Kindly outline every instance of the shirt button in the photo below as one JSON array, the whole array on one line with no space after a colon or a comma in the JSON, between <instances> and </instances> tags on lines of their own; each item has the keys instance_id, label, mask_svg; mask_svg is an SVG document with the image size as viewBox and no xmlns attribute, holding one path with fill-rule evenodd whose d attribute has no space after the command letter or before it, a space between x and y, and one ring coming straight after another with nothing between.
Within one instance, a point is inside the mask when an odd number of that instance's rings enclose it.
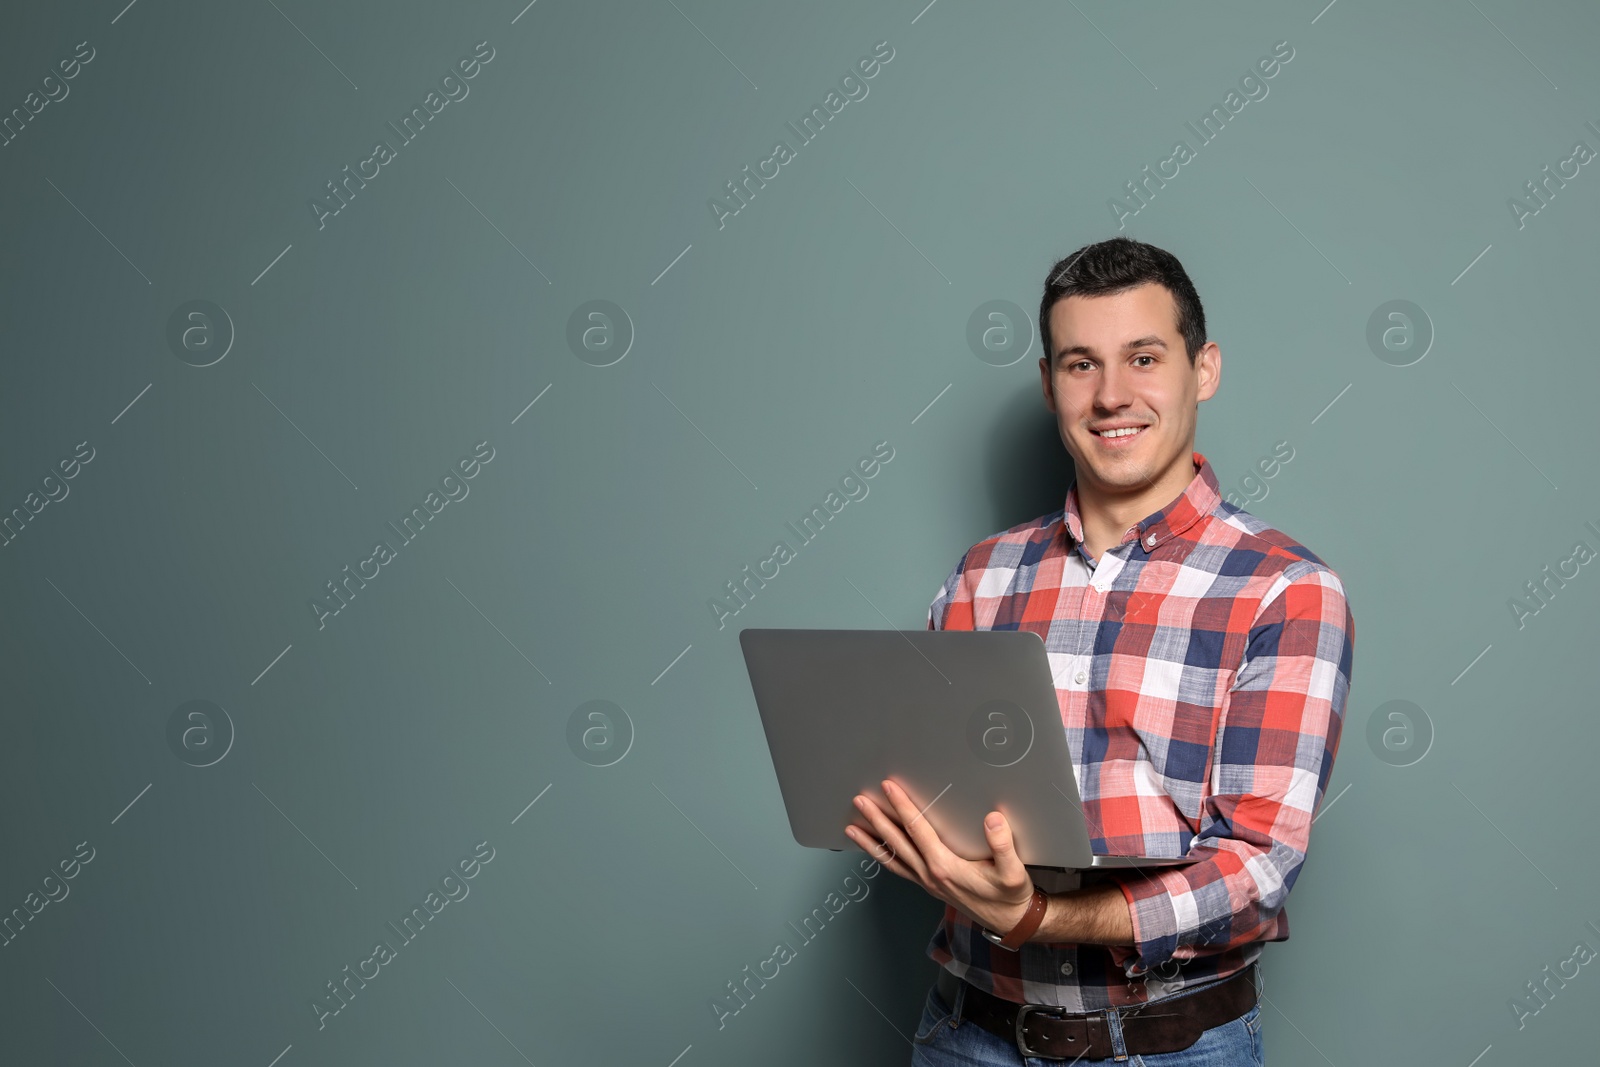
<instances>
[{"instance_id":1,"label":"shirt button","mask_svg":"<svg viewBox=\"0 0 1600 1067\"><path fill-rule=\"evenodd\" d=\"M1074 682L1081 685L1085 683L1087 677L1086 672L1079 670L1074 676Z\"/></svg>"},{"instance_id":2,"label":"shirt button","mask_svg":"<svg viewBox=\"0 0 1600 1067\"><path fill-rule=\"evenodd\" d=\"M1073 964L1069 962L1064 962L1060 968L1060 973L1063 975L1071 975L1074 970Z\"/></svg>"},{"instance_id":3,"label":"shirt button","mask_svg":"<svg viewBox=\"0 0 1600 1067\"><path fill-rule=\"evenodd\" d=\"M1147 546L1153 547L1156 543L1156 536L1153 534L1147 537L1146 542Z\"/></svg>"}]
</instances>

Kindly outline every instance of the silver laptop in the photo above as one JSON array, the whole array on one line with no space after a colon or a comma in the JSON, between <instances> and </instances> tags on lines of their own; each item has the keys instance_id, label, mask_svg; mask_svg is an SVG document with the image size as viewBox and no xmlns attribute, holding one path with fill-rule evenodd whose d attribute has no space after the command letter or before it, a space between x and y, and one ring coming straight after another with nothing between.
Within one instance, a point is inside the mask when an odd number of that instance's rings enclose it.
<instances>
[{"instance_id":1,"label":"silver laptop","mask_svg":"<svg viewBox=\"0 0 1600 1067\"><path fill-rule=\"evenodd\" d=\"M871 830L851 798L863 792L890 810L879 782L891 777L904 788L950 850L971 861L991 857L981 822L990 810L1003 811L1011 825L1019 857L1025 865L1069 869L1155 866L1192 862L1190 857L1107 856L1094 854L1043 639L1029 631L831 630L745 628L740 642L794 838L804 847L859 850L843 831L849 823Z\"/></svg>"}]
</instances>

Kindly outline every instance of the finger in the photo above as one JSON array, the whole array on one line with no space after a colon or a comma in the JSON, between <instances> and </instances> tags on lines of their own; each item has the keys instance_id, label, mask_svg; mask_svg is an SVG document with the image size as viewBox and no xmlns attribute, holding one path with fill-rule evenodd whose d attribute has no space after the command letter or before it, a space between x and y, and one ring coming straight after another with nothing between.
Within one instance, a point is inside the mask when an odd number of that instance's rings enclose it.
<instances>
[{"instance_id":1,"label":"finger","mask_svg":"<svg viewBox=\"0 0 1600 1067\"><path fill-rule=\"evenodd\" d=\"M938 834L912 801L909 795L895 782L887 778L881 786L899 816L899 820L920 858L939 863L947 869L950 867L949 860L953 855L944 845Z\"/></svg>"},{"instance_id":2,"label":"finger","mask_svg":"<svg viewBox=\"0 0 1600 1067\"><path fill-rule=\"evenodd\" d=\"M875 839L869 832L853 824L846 827L846 832L850 839L870 857L892 873L913 882L917 881L910 870L900 862L892 850L882 842Z\"/></svg>"},{"instance_id":3,"label":"finger","mask_svg":"<svg viewBox=\"0 0 1600 1067\"><path fill-rule=\"evenodd\" d=\"M876 798L869 793L864 792L858 795L860 799L871 805L881 813L883 817L902 827L904 821L891 803L887 805L878 802Z\"/></svg>"},{"instance_id":4,"label":"finger","mask_svg":"<svg viewBox=\"0 0 1600 1067\"><path fill-rule=\"evenodd\" d=\"M926 887L927 866L916 844L907 837L897 822L883 812L871 796L862 797L859 807L871 826L872 832L892 851L899 861L912 871L917 881Z\"/></svg>"},{"instance_id":5,"label":"finger","mask_svg":"<svg viewBox=\"0 0 1600 1067\"><path fill-rule=\"evenodd\" d=\"M870 857L884 867L909 880L915 880L911 872L887 844L877 839L870 831L852 823L846 827L846 832L850 839Z\"/></svg>"},{"instance_id":6,"label":"finger","mask_svg":"<svg viewBox=\"0 0 1600 1067\"><path fill-rule=\"evenodd\" d=\"M905 835L893 814L885 811L871 796L863 795L858 806L870 827L862 831L889 852L892 858L909 872L907 876L925 886L926 865L916 847Z\"/></svg>"}]
</instances>

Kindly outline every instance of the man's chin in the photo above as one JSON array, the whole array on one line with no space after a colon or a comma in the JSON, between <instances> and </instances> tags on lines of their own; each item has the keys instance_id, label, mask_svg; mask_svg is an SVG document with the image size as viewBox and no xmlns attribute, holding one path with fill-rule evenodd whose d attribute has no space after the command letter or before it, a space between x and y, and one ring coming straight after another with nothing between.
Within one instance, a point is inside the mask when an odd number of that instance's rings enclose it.
<instances>
[{"instance_id":1,"label":"man's chin","mask_svg":"<svg viewBox=\"0 0 1600 1067\"><path fill-rule=\"evenodd\" d=\"M1098 463L1079 465L1080 476L1086 470L1094 482L1105 491L1110 493L1137 492L1149 486L1155 478L1146 464L1102 460Z\"/></svg>"}]
</instances>

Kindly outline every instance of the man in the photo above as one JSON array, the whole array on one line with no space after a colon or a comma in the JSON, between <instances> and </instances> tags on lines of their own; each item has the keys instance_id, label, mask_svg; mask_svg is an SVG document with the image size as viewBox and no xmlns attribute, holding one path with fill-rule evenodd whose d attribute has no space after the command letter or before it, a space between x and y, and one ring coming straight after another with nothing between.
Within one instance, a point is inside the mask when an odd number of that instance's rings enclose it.
<instances>
[{"instance_id":1,"label":"man","mask_svg":"<svg viewBox=\"0 0 1600 1067\"><path fill-rule=\"evenodd\" d=\"M1198 404L1216 394L1221 350L1206 338L1202 304L1179 260L1159 248L1120 237L1087 246L1052 267L1040 306L1042 392L1077 471L1063 508L984 539L966 552L929 608L929 629L1028 629L1044 638L1095 852L1195 858L1183 866L1061 872L1021 865L1004 815L990 812L984 826L993 859L967 862L949 851L896 782L884 782L889 812L863 794L855 801L866 823L847 830L858 845L947 905L926 952L942 969L915 1036L914 1064L1023 1064L1022 1055L1077 1060L1141 1057L1146 1065L1261 1064L1263 1049L1255 963L1265 943L1289 938L1285 900L1304 864L1313 817L1332 772L1351 677L1354 624L1339 577L1297 541L1222 498L1214 472L1194 446Z\"/></svg>"}]
</instances>

